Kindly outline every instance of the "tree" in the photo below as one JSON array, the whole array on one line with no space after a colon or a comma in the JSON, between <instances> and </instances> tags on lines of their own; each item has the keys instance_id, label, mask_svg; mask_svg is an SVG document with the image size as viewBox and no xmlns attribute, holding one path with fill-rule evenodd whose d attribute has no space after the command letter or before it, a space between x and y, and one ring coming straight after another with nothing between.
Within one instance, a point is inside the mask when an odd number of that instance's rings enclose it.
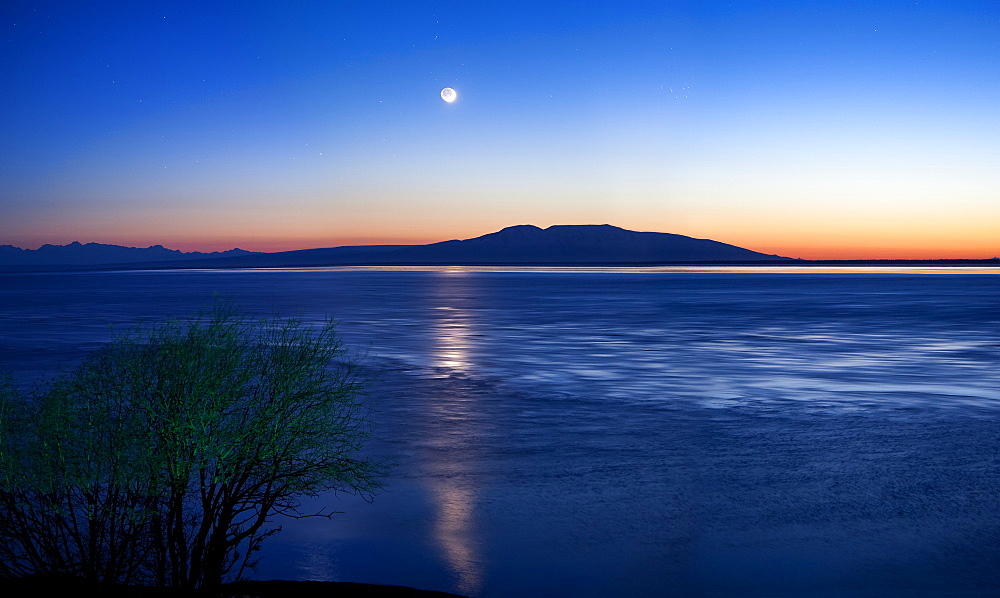
<instances>
[{"instance_id":1,"label":"tree","mask_svg":"<svg viewBox=\"0 0 1000 598\"><path fill-rule=\"evenodd\" d=\"M186 322L172 322L120 337L87 358L77 369L44 391L22 398L9 382L0 386L0 575L15 576L41 572L80 575L96 582L145 583L187 589L213 587L228 579L240 577L265 538L278 529L266 525L275 515L317 516L298 512L300 497L331 491L359 493L370 498L379 487L380 464L360 454L372 431L367 410L359 399L362 387L356 363L339 342L332 322L313 328L297 320L252 321L223 306L206 315Z\"/></svg>"}]
</instances>

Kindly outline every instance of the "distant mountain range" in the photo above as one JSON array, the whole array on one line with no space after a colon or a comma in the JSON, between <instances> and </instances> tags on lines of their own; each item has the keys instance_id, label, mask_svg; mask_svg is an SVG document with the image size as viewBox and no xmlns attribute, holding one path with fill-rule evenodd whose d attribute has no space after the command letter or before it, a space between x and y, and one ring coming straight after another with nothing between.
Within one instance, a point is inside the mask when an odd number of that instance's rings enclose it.
<instances>
[{"instance_id":1,"label":"distant mountain range","mask_svg":"<svg viewBox=\"0 0 1000 598\"><path fill-rule=\"evenodd\" d=\"M0 245L0 265L32 266L45 265L90 266L112 264L128 264L165 261L194 260L208 258L221 258L248 255L255 253L236 248L228 251L207 253L199 252L184 252L168 249L159 244L145 248L126 247L108 244L74 242L67 245L56 245L46 244L35 250L28 250L8 245Z\"/></svg>"},{"instance_id":2,"label":"distant mountain range","mask_svg":"<svg viewBox=\"0 0 1000 598\"><path fill-rule=\"evenodd\" d=\"M716 241L658 232L637 232L606 225L555 225L544 229L531 225L513 226L472 239L446 241L424 245L390 245L348 246L269 253L253 253L238 249L214 253L185 253L167 249L159 245L143 249L96 244L45 245L37 250L25 250L7 245L0 247L0 266L52 266L195 267L219 268L236 267L289 267L298 266L455 264L459 265L700 263L713 262L788 262L791 258L765 254Z\"/></svg>"}]
</instances>

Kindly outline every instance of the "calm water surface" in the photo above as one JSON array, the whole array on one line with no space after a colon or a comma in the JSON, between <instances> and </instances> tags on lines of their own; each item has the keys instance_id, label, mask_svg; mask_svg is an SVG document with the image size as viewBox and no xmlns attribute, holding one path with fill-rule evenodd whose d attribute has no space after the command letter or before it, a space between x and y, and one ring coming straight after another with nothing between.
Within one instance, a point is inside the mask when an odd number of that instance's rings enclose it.
<instances>
[{"instance_id":1,"label":"calm water surface","mask_svg":"<svg viewBox=\"0 0 1000 598\"><path fill-rule=\"evenodd\" d=\"M106 343L115 331L209 308L220 296L255 314L339 319L341 334L381 375L369 394L380 426L371 451L397 461L386 490L372 505L353 497L328 497L317 503L345 513L332 519L290 521L267 545L259 578L324 579L399 584L485 596L1000 596L1000 277L994 274L629 272L471 271L460 269L394 271L342 270L123 272L0 276L0 367L12 370L23 385L73 364L82 352Z\"/></svg>"}]
</instances>

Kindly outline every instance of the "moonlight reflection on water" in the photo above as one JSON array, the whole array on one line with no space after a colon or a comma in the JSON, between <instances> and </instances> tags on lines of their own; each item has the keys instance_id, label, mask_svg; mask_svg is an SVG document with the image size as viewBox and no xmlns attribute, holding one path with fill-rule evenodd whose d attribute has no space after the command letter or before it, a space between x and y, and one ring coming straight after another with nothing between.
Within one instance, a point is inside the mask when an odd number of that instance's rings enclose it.
<instances>
[{"instance_id":1,"label":"moonlight reflection on water","mask_svg":"<svg viewBox=\"0 0 1000 598\"><path fill-rule=\"evenodd\" d=\"M477 595L482 582L481 559L476 539L479 535L475 527L474 513L477 495L473 484L475 462L453 458L438 463L432 454L428 454L428 467L436 473L428 477L426 482L436 508L434 530L434 536L456 580L456 586L462 594ZM473 325L470 314L462 309L463 296L452 293L451 276L443 276L431 296L438 305L431 306L436 317L431 336L434 346L432 367L443 376L472 374L474 366L471 351ZM431 440L432 446L446 445L449 453L468 454L477 435L475 425L470 415L476 408L475 396L471 395L460 400L436 401L429 405L431 418L442 423L427 430L428 434L440 436Z\"/></svg>"}]
</instances>

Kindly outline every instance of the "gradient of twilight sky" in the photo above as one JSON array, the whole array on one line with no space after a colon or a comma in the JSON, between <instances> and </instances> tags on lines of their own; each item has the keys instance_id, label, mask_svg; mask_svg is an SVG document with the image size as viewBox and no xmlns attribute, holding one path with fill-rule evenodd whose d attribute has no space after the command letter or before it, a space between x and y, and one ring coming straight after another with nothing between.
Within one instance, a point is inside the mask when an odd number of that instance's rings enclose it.
<instances>
[{"instance_id":1,"label":"gradient of twilight sky","mask_svg":"<svg viewBox=\"0 0 1000 598\"><path fill-rule=\"evenodd\" d=\"M26 248L80 241L207 251L234 248L268 251L353 244L418 243L473 237L516 224L600 224L708 238L764 252L804 258L985 258L1000 255L1000 1L585 2L536 0L493 3L447 1L271 2L61 2L8 0L1 6L3 92L0 96L0 242ZM446 85L459 91L458 101L447 105L438 95Z\"/></svg>"}]
</instances>

